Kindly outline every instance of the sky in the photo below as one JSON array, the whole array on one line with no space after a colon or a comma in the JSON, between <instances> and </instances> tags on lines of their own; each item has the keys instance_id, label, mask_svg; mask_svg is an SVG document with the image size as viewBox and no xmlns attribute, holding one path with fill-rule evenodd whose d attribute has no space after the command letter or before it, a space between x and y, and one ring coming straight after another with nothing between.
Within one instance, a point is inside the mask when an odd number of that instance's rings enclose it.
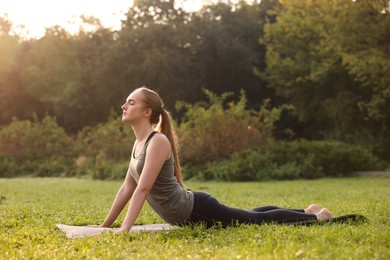
<instances>
[{"instance_id":1,"label":"sky","mask_svg":"<svg viewBox=\"0 0 390 260\"><path fill-rule=\"evenodd\" d=\"M55 25L59 25L72 33L79 31L80 15L94 16L99 19L104 27L116 29L120 29L121 20L132 5L134 0L0 0L0 16L7 14L7 19L12 22L14 29L16 26L16 31L18 35L22 35L28 38L32 37L37 38L42 37L45 32L45 27L50 27ZM186 10L191 10L195 11L200 9L202 5L203 0L184 0L181 5ZM26 28L20 28L22 24Z\"/></svg>"}]
</instances>

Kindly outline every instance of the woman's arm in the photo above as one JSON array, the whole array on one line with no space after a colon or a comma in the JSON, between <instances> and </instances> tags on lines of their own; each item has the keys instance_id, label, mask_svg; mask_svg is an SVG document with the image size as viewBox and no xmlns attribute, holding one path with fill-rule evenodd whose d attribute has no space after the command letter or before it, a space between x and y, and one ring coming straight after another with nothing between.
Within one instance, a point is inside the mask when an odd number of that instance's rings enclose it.
<instances>
[{"instance_id":1,"label":"woman's arm","mask_svg":"<svg viewBox=\"0 0 390 260\"><path fill-rule=\"evenodd\" d=\"M101 227L110 227L119 215L125 206L132 196L137 186L136 182L132 176L130 170L130 166L127 172L126 177L124 182L118 191L114 201L110 210L106 218L102 224L101 223Z\"/></svg>"},{"instance_id":2,"label":"woman's arm","mask_svg":"<svg viewBox=\"0 0 390 260\"><path fill-rule=\"evenodd\" d=\"M147 148L147 151L144 166L137 186L132 197L128 211L126 216L123 222L120 230L128 232L134 224L141 210L145 200L151 189L164 163L169 157L171 153L171 147L169 142L165 135L158 134L154 136Z\"/></svg>"}]
</instances>

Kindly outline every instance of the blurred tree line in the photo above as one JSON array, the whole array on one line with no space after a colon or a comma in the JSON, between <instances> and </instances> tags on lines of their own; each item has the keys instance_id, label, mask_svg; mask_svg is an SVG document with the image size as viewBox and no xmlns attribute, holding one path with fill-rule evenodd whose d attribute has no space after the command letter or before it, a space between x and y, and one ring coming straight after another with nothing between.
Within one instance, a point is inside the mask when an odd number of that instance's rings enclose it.
<instances>
[{"instance_id":1,"label":"blurred tree line","mask_svg":"<svg viewBox=\"0 0 390 260\"><path fill-rule=\"evenodd\" d=\"M388 0L319 0L315 1L303 0L290 1L264 0L250 4L243 1L236 4L226 4L220 3L203 7L200 11L192 13L176 8L173 0L138 0L128 11L120 29L116 31L103 27L98 20L92 17L84 17L79 33L72 35L59 26L49 28L41 39L24 39L13 31L12 23L6 17L0 17L0 125L10 125L12 118L32 119L34 114L41 118L48 114L56 117L59 124L69 133L75 134L103 122L107 121L113 110L119 114L121 104L134 88L145 85L159 92L179 123L186 115L173 109L178 100L192 104L205 100L203 87L217 94L228 92L238 94L243 88L248 98L246 105L248 109L259 109L265 100L271 100L269 105L276 106L291 104L295 109L284 110L274 131L274 137L281 139L327 139L362 145L386 160L390 160L390 10ZM83 29L91 26L96 30L90 31Z\"/></svg>"}]
</instances>

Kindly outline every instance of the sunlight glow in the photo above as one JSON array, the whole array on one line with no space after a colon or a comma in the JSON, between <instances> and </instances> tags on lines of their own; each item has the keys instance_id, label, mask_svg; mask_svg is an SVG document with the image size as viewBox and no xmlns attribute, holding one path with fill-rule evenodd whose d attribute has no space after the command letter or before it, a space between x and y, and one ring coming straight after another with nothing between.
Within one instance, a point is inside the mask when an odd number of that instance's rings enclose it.
<instances>
[{"instance_id":1,"label":"sunlight glow","mask_svg":"<svg viewBox=\"0 0 390 260\"><path fill-rule=\"evenodd\" d=\"M119 28L125 13L133 4L133 0L117 0L113 1L101 0L36 0L0 0L0 16L7 14L9 19L17 29L16 32L29 37L39 37L43 36L45 32L45 28L50 27L55 25L59 25L72 33L78 31L80 22L80 15L94 16L100 20L103 26L111 28Z\"/></svg>"},{"instance_id":2,"label":"sunlight glow","mask_svg":"<svg viewBox=\"0 0 390 260\"><path fill-rule=\"evenodd\" d=\"M125 14L133 4L133 0L116 0L112 1L104 0L0 0L0 16L8 15L7 19L11 21L16 33L20 36L28 38L37 38L42 37L45 33L45 29L57 25L59 25L71 33L75 33L79 31L79 27L81 23L80 15L91 16L99 19L102 25L107 28L120 29L121 21L125 18ZM177 0L176 8L180 7L187 11L197 11L201 8L203 4L209 4L218 2L221 0ZM237 3L240 0L226 0L225 2Z\"/></svg>"}]
</instances>

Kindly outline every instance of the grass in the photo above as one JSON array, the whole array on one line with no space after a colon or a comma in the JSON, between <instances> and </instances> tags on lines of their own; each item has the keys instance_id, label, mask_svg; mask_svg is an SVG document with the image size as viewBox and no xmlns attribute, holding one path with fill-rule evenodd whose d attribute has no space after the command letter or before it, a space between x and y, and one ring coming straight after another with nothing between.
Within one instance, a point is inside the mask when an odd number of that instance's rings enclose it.
<instances>
[{"instance_id":1,"label":"grass","mask_svg":"<svg viewBox=\"0 0 390 260\"><path fill-rule=\"evenodd\" d=\"M187 183L188 188L208 192L227 205L248 208L264 205L276 205L285 207L302 208L313 202L329 208L337 215L352 213L363 214L369 218L369 222L302 226L262 225L264 226L246 225L224 229L205 229L201 227L187 228L158 233L125 234L119 235L109 234L104 236L79 239L68 239L53 226L57 223L73 225L98 224L103 220L121 183L74 179L46 178L25 178L23 179L0 179L0 259L196 259L390 259L390 207L390 178L365 178L331 179L272 182L238 183L192 182ZM153 213L147 205L137 220L137 224L162 223L158 216ZM123 213L114 225L119 226L124 217Z\"/></svg>"}]
</instances>

